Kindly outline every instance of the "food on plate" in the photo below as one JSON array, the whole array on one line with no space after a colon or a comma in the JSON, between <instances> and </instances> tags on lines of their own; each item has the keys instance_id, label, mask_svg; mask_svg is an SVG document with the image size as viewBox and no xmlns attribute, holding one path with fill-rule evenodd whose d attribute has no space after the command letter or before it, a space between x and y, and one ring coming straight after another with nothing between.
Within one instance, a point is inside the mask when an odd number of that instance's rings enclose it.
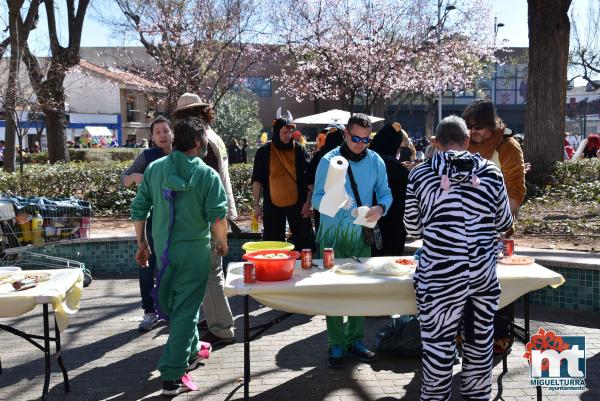
<instances>
[{"instance_id":1,"label":"food on plate","mask_svg":"<svg viewBox=\"0 0 600 401\"><path fill-rule=\"evenodd\" d=\"M373 273L380 274L380 275L397 276L409 275L414 272L415 263L411 266L398 264L398 263L394 261L390 261L378 266L373 269Z\"/></svg>"},{"instance_id":2,"label":"food on plate","mask_svg":"<svg viewBox=\"0 0 600 401\"><path fill-rule=\"evenodd\" d=\"M273 253L269 254L259 255L254 256L255 259L288 259L291 257L286 254L282 253Z\"/></svg>"},{"instance_id":3,"label":"food on plate","mask_svg":"<svg viewBox=\"0 0 600 401\"><path fill-rule=\"evenodd\" d=\"M416 266L417 264L417 263L414 259L410 258L399 258L395 260L395 263L398 264L406 266Z\"/></svg>"},{"instance_id":4,"label":"food on plate","mask_svg":"<svg viewBox=\"0 0 600 401\"><path fill-rule=\"evenodd\" d=\"M38 283L49 280L51 274L47 273L21 273L13 276L14 282L13 280L12 285L15 290L19 291L35 287Z\"/></svg>"},{"instance_id":5,"label":"food on plate","mask_svg":"<svg viewBox=\"0 0 600 401\"><path fill-rule=\"evenodd\" d=\"M346 263L341 265L340 265L335 268L335 272L341 274L359 274L370 270L371 268L370 266L365 264L359 263Z\"/></svg>"},{"instance_id":6,"label":"food on plate","mask_svg":"<svg viewBox=\"0 0 600 401\"><path fill-rule=\"evenodd\" d=\"M501 258L498 262L502 264L515 265L526 265L534 263L534 259L528 256L512 255L513 256L508 256Z\"/></svg>"},{"instance_id":7,"label":"food on plate","mask_svg":"<svg viewBox=\"0 0 600 401\"><path fill-rule=\"evenodd\" d=\"M34 288L37 284L38 283L29 279L24 279L22 280L18 280L12 283L13 288L18 291L25 290L30 288Z\"/></svg>"}]
</instances>

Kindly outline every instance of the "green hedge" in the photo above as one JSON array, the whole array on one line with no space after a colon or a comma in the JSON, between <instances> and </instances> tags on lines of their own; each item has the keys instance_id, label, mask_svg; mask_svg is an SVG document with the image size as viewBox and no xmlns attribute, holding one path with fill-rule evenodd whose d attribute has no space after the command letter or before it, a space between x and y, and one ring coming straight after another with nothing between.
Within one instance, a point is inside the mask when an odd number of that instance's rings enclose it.
<instances>
[{"instance_id":1,"label":"green hedge","mask_svg":"<svg viewBox=\"0 0 600 401\"><path fill-rule=\"evenodd\" d=\"M23 177L18 173L0 172L0 192L23 196L69 197L71 196L90 201L96 215L128 215L131 200L135 195L135 190L124 188L120 182L120 175L131 162L92 162L88 163L70 162L51 165L46 164L38 165L25 165Z\"/></svg>"},{"instance_id":2,"label":"green hedge","mask_svg":"<svg viewBox=\"0 0 600 401\"><path fill-rule=\"evenodd\" d=\"M120 184L120 176L131 162L120 162L108 161L106 162L76 162L51 164L25 164L23 177L18 173L7 173L0 170L0 193L7 193L25 197L36 196L57 197L62 198L74 196L91 202L95 215L106 216L129 215L131 201L135 195L136 187L126 188ZM253 166L249 164L235 164L230 167L230 176L237 207L239 213L248 212L252 207L251 175Z\"/></svg>"},{"instance_id":3,"label":"green hedge","mask_svg":"<svg viewBox=\"0 0 600 401\"><path fill-rule=\"evenodd\" d=\"M229 166L230 178L233 192L235 199L238 214L246 213L252 210L252 187L251 183L252 171L252 164L243 164L234 164Z\"/></svg>"},{"instance_id":4,"label":"green hedge","mask_svg":"<svg viewBox=\"0 0 600 401\"><path fill-rule=\"evenodd\" d=\"M582 182L591 182L600 180L600 160L596 158L591 159L581 159L574 161L557 162L553 176L556 185L576 185Z\"/></svg>"},{"instance_id":5,"label":"green hedge","mask_svg":"<svg viewBox=\"0 0 600 401\"><path fill-rule=\"evenodd\" d=\"M582 159L575 161L563 161L556 163L551 180L551 184L540 190L534 192L531 200L540 203L554 203L563 201L578 202L600 202L600 160L595 159Z\"/></svg>"},{"instance_id":6,"label":"green hedge","mask_svg":"<svg viewBox=\"0 0 600 401\"><path fill-rule=\"evenodd\" d=\"M93 162L120 161L132 161L144 149L140 148L102 148L80 149L70 148L68 149L70 161ZM23 159L25 163L38 164L46 164L48 161L48 156L47 152L43 152L39 153L23 153Z\"/></svg>"}]
</instances>

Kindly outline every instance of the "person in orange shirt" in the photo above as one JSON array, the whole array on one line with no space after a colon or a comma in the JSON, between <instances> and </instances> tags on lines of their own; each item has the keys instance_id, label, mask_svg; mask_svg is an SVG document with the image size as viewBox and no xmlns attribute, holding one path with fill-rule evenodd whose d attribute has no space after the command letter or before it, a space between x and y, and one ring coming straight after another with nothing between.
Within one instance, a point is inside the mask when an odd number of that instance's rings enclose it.
<instances>
[{"instance_id":1,"label":"person in orange shirt","mask_svg":"<svg viewBox=\"0 0 600 401\"><path fill-rule=\"evenodd\" d=\"M292 234L292 242L298 251L307 248L315 249L314 234L310 217L311 195L308 185L306 171L309 159L305 148L293 139L293 131L296 127L293 121L293 117L288 110L287 116L282 116L280 107L273 122L272 140L266 144L257 149L254 160L252 176L253 211L258 221L263 221L263 234L262 239L268 241L286 241L286 220Z\"/></svg>"},{"instance_id":2,"label":"person in orange shirt","mask_svg":"<svg viewBox=\"0 0 600 401\"><path fill-rule=\"evenodd\" d=\"M329 128L322 128L316 139L316 151L319 151L325 144L326 137L329 130Z\"/></svg>"},{"instance_id":3,"label":"person in orange shirt","mask_svg":"<svg viewBox=\"0 0 600 401\"><path fill-rule=\"evenodd\" d=\"M526 192L525 179L526 172L522 149L518 141L513 138L512 133L497 115L495 107L491 101L482 99L476 101L467 107L463 114L463 118L466 122L470 135L470 140L467 150L473 153L479 153L482 157L495 163L500 169L503 175L508 195L511 212L514 218L520 206L524 201ZM514 318L514 303L498 310L494 323L494 354L501 355L510 350L509 324ZM512 227L504 234L504 238L508 238L515 232Z\"/></svg>"}]
</instances>

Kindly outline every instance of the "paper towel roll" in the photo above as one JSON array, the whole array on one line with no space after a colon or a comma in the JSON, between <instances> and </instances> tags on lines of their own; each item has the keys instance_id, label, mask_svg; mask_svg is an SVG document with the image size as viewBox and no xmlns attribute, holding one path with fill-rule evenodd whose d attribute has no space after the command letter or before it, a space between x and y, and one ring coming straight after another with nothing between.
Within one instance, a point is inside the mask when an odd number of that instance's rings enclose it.
<instances>
[{"instance_id":1,"label":"paper towel roll","mask_svg":"<svg viewBox=\"0 0 600 401\"><path fill-rule=\"evenodd\" d=\"M337 186L341 183L342 186L345 185L345 179L348 167L348 161L344 157L340 156L335 156L330 159L328 168L327 175L324 187L326 193L331 187Z\"/></svg>"},{"instance_id":2,"label":"paper towel roll","mask_svg":"<svg viewBox=\"0 0 600 401\"><path fill-rule=\"evenodd\" d=\"M319 206L319 212L328 216L334 217L338 210L344 206L348 200L348 196L345 189L346 175L348 167L348 162L343 156L336 156L330 159L324 187L325 194L323 197Z\"/></svg>"}]
</instances>

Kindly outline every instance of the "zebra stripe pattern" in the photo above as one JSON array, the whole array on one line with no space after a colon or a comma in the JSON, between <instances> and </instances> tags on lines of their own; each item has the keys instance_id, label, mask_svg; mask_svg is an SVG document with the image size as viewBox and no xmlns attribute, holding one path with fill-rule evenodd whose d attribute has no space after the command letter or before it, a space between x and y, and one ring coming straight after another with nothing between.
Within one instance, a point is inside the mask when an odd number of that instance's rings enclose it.
<instances>
[{"instance_id":1,"label":"zebra stripe pattern","mask_svg":"<svg viewBox=\"0 0 600 401\"><path fill-rule=\"evenodd\" d=\"M493 318L498 305L500 289L496 274L497 233L507 231L513 223L502 175L497 167L479 156L464 152L438 152L432 160L414 169L409 176L404 220L408 234L423 237L423 249L414 279L414 283L419 313L423 346L422 362L423 378L420 400L450 400L451 394L452 370L456 336L461 325L465 334L460 392L467 400L488 400L491 395L491 382L493 331Z\"/></svg>"}]
</instances>

